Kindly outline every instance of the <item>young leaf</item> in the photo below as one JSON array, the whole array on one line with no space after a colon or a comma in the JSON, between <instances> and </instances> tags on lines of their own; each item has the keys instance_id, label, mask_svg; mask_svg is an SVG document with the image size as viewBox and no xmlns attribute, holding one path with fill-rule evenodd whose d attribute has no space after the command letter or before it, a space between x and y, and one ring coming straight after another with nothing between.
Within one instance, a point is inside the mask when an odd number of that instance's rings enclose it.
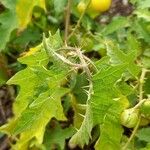
<instances>
[{"instance_id":1,"label":"young leaf","mask_svg":"<svg viewBox=\"0 0 150 150\"><path fill-rule=\"evenodd\" d=\"M116 93L116 89L113 85L120 79L122 74L125 70L126 69L126 65L121 65L113 66L109 66L105 68L104 68L95 75L93 77L93 89L94 93L88 103L88 104L84 120L80 128L76 134L71 138L70 142L70 146L79 145L83 148L84 144L88 144L89 140L91 137L91 131L93 127L97 124L104 124L108 122L113 120L112 125L109 127L111 131L113 131L117 133L119 133L115 136L108 135L112 138L107 138L108 133L110 132L106 130L108 126L103 125L102 129L101 127L101 131L103 134L103 138L107 139L103 141L100 140L100 143L97 149L104 146L101 146L105 143L103 142L109 143L108 145L113 148L110 144L110 143L114 143L113 146L117 146L114 148L118 148L118 145L121 137L120 136L122 132L122 131L121 127L115 129L115 125L120 126L119 121L118 115L122 109L118 109L118 106L118 102L114 101L113 98L117 97ZM109 117L112 113L114 116L113 118ZM118 111L118 112L113 109L115 106ZM102 66L104 65L102 61ZM79 139L83 138L82 139L82 140ZM105 130L106 132L103 131Z\"/></svg>"},{"instance_id":2,"label":"young leaf","mask_svg":"<svg viewBox=\"0 0 150 150\"><path fill-rule=\"evenodd\" d=\"M139 72L139 67L135 64L134 60L135 61L137 57L137 49L131 49L130 52L127 53L127 54L120 50L119 47L114 45L115 44L111 42L107 43L109 42L106 43L107 47L107 54L110 58L111 63L115 65L118 64L128 64L127 70L128 68L128 70L131 74L132 75L136 77L137 76Z\"/></svg>"}]
</instances>

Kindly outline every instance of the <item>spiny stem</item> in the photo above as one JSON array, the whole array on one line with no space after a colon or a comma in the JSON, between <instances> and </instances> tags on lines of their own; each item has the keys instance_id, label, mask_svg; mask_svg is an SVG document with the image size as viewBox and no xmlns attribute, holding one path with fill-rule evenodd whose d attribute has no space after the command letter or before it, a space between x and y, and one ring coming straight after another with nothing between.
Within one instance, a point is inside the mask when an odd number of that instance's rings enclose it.
<instances>
[{"instance_id":1,"label":"spiny stem","mask_svg":"<svg viewBox=\"0 0 150 150\"><path fill-rule=\"evenodd\" d=\"M142 67L142 71L139 81L140 79L139 86L139 103L133 108L137 108L141 106L146 100L143 100L143 89L144 81L147 71L147 69L143 68ZM126 150L130 143L133 139L134 138L137 131L138 130L141 119L141 113L138 121L130 137L122 150Z\"/></svg>"},{"instance_id":2,"label":"spiny stem","mask_svg":"<svg viewBox=\"0 0 150 150\"><path fill-rule=\"evenodd\" d=\"M69 40L74 34L80 25L80 24L85 13L87 9L90 4L91 0L89 0L85 8L85 9L82 13L74 29L70 34L68 37Z\"/></svg>"},{"instance_id":3,"label":"spiny stem","mask_svg":"<svg viewBox=\"0 0 150 150\"><path fill-rule=\"evenodd\" d=\"M144 100L141 100L138 104L133 107L133 109L136 109L140 107L147 99L142 99Z\"/></svg>"},{"instance_id":4,"label":"spiny stem","mask_svg":"<svg viewBox=\"0 0 150 150\"><path fill-rule=\"evenodd\" d=\"M92 80L91 73L85 60L84 61L84 56L79 48L78 50L77 48L77 53L82 65L86 67L83 68L87 75L88 76L89 84L88 96L87 103L88 105L88 101L91 99L91 95L93 94L93 85Z\"/></svg>"},{"instance_id":5,"label":"spiny stem","mask_svg":"<svg viewBox=\"0 0 150 150\"><path fill-rule=\"evenodd\" d=\"M67 50L74 51L72 52L76 55L74 56L78 56L77 52L76 54L77 48L68 46L65 47L62 47L56 50L56 51ZM83 58L87 61L95 68L96 72L98 71L97 67L95 65L92 61L92 60L87 57L88 56L83 55Z\"/></svg>"},{"instance_id":6,"label":"spiny stem","mask_svg":"<svg viewBox=\"0 0 150 150\"><path fill-rule=\"evenodd\" d=\"M139 87L139 100L140 102L143 98L143 88L145 76L147 72L147 69L143 68L142 67L142 71L141 76L139 82L140 80Z\"/></svg>"},{"instance_id":7,"label":"spiny stem","mask_svg":"<svg viewBox=\"0 0 150 150\"><path fill-rule=\"evenodd\" d=\"M80 64L76 64L71 62L63 56L55 52L54 51L54 55L55 55L61 60L65 63L73 67L82 68L86 67Z\"/></svg>"},{"instance_id":8,"label":"spiny stem","mask_svg":"<svg viewBox=\"0 0 150 150\"><path fill-rule=\"evenodd\" d=\"M66 12L66 16L65 27L65 34L64 38L65 42L65 45L67 45L67 41L69 29L70 20L70 16L71 10L72 0L68 0L67 8Z\"/></svg>"},{"instance_id":9,"label":"spiny stem","mask_svg":"<svg viewBox=\"0 0 150 150\"><path fill-rule=\"evenodd\" d=\"M82 65L86 67L83 68L87 75L90 80L91 80L91 73L88 67L86 62L85 61L83 57L83 55L80 49L77 49L77 53Z\"/></svg>"},{"instance_id":10,"label":"spiny stem","mask_svg":"<svg viewBox=\"0 0 150 150\"><path fill-rule=\"evenodd\" d=\"M141 119L141 116L140 116L136 125L130 137L125 145L122 150L126 150L128 147L130 143L134 137L137 132Z\"/></svg>"}]
</instances>

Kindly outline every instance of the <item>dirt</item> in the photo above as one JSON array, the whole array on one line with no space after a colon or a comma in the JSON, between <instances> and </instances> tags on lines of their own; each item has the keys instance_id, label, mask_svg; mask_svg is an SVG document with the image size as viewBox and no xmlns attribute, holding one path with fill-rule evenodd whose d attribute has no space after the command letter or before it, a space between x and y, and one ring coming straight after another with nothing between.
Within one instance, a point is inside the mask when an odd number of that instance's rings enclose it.
<instances>
[{"instance_id":1,"label":"dirt","mask_svg":"<svg viewBox=\"0 0 150 150\"><path fill-rule=\"evenodd\" d=\"M111 8L108 12L108 14L112 16L116 15L127 16L131 14L133 12L134 8L128 1L129 0L113 0L111 7Z\"/></svg>"},{"instance_id":2,"label":"dirt","mask_svg":"<svg viewBox=\"0 0 150 150\"><path fill-rule=\"evenodd\" d=\"M12 104L14 100L14 94L15 96L14 89L12 86L8 86L4 85L5 86L1 86L0 89L0 126L6 123L8 118L12 117L13 113L12 112ZM0 135L1 139L0 137L0 150L5 150L9 149L9 138L5 135Z\"/></svg>"}]
</instances>

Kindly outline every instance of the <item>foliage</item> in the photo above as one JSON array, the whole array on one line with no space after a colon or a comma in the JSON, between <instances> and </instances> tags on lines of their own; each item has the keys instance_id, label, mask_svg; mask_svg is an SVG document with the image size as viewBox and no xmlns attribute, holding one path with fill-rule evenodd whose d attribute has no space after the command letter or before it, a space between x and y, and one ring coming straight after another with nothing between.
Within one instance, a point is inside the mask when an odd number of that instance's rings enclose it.
<instances>
[{"instance_id":1,"label":"foliage","mask_svg":"<svg viewBox=\"0 0 150 150\"><path fill-rule=\"evenodd\" d=\"M12 64L7 65L5 58L2 66L0 63L0 84L4 84L7 80L7 84L17 86L17 95L13 107L14 116L9 119L7 123L0 127L0 132L4 133L11 137L12 141L12 149L20 150L37 149L47 150L50 149L72 149L78 146L82 149L95 148L95 150L106 149L110 150L143 149L149 149L150 139L149 134L149 125L150 119L147 111L143 111L143 103L150 101L150 69L150 14L149 12L150 4L148 0L132 0L130 1L135 8L129 16L118 16L114 14L112 18L109 12L96 15L99 20L93 19L93 15L85 8L82 12L78 12L78 7L79 1L53 0L35 0L31 1L17 0L14 2L7 0L1 2L5 8L0 15L0 32L4 36L0 36L0 49L5 55L12 57L15 53L19 54L23 52L14 65L19 68L13 76L8 80L7 72L9 68L13 70ZM132 121L132 116L136 109L139 113L136 117L136 123L131 122L132 127L129 127L127 123L122 123L122 119L127 119L124 122ZM122 114L130 109L130 111L127 116L121 118ZM66 23L64 26L64 12L66 5ZM149 122L140 126L140 122L144 119ZM89 6L90 1L84 0L85 7ZM106 19L106 23L100 22ZM21 69L17 66L22 65Z\"/></svg>"}]
</instances>

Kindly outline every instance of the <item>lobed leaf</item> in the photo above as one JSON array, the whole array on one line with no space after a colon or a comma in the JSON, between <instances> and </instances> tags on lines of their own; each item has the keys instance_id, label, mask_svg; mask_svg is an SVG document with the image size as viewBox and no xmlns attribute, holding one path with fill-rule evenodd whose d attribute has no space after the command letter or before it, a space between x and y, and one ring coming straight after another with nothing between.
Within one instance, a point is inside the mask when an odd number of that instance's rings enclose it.
<instances>
[{"instance_id":1,"label":"lobed leaf","mask_svg":"<svg viewBox=\"0 0 150 150\"><path fill-rule=\"evenodd\" d=\"M107 143L109 147L113 148L114 147L117 149L120 142L122 131L122 129L119 122L119 118L118 117L122 110L123 110L123 106L117 102L113 100L117 95L115 86L114 86L116 82L120 79L122 74L125 70L126 69L126 65L121 65L113 66L109 66L105 68L104 68L95 75L93 77L93 89L94 93L88 103L87 109L86 112L85 117L81 126L77 133L71 138L70 142L70 146L79 145L82 147L86 144L88 144L89 140L91 137L91 131L94 126L98 124L101 125L101 137L97 144L96 145L96 149L100 149L105 147L102 146L105 145L105 141ZM116 134L116 136L109 134L110 130L113 134L114 131ZM108 123L110 126L111 122L112 124L109 128L109 130L107 130L108 126ZM103 67L104 63L102 60L102 65ZM118 106L120 106L120 109L118 109Z\"/></svg>"},{"instance_id":2,"label":"lobed leaf","mask_svg":"<svg viewBox=\"0 0 150 150\"><path fill-rule=\"evenodd\" d=\"M26 68L19 72L8 81L8 84L12 84L19 85L20 87L19 93L14 104L13 110L14 114L14 118L12 119L5 125L0 128L0 131L4 132L8 134L15 135L13 136L20 134L20 137L17 143L14 147L14 149L26 149L30 145L30 141L37 138L38 143L41 144L43 140L44 135L46 126L50 120L54 117L59 120L67 120L63 112L63 108L61 104L61 97L69 92L68 88L61 87L62 82L66 77L69 71L67 67L61 63L62 67L60 67L60 63L56 62L55 59L49 58L48 57L46 52L42 45L39 46L30 50L30 52L18 60L22 63L26 64ZM50 39L56 40L55 43L49 43L50 51L55 49L52 44L59 46L61 42L54 38L59 36L58 32L55 36L51 35ZM53 63L49 66L50 61Z\"/></svg>"}]
</instances>

